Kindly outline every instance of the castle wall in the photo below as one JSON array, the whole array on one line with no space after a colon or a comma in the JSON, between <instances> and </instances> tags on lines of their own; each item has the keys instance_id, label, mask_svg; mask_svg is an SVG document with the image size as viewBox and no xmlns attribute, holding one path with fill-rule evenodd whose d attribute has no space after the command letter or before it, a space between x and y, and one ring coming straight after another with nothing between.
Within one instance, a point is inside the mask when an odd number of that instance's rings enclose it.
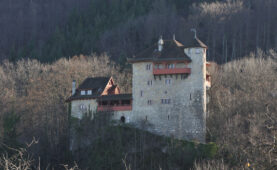
<instances>
[{"instance_id":1,"label":"castle wall","mask_svg":"<svg viewBox=\"0 0 277 170\"><path fill-rule=\"evenodd\" d=\"M131 122L139 126L139 122L147 122L147 126L145 128L150 131L162 135L171 136L182 139L193 140L197 140L205 143L205 130L206 124L205 119L206 115L205 112L206 100L205 77L206 72L205 63L205 55L203 50L199 55L192 51L189 55L193 61L187 66L192 69L190 76L182 80L180 75L176 76L177 75L158 76L155 79L153 73L153 64L150 70L145 69L147 64L152 64L152 62L141 62L133 64L133 105L133 110L129 118ZM162 104L160 99L170 99L170 104ZM165 83L166 79L171 79L171 83L169 85ZM148 81L152 81L152 85L149 85ZM152 104L148 104L150 99Z\"/></svg>"},{"instance_id":2,"label":"castle wall","mask_svg":"<svg viewBox=\"0 0 277 170\"><path fill-rule=\"evenodd\" d=\"M122 116L126 117L125 118L125 122L128 123L132 123L131 120L133 116L133 112L131 111L114 111L112 115L112 119L118 121L120 121Z\"/></svg>"},{"instance_id":3,"label":"castle wall","mask_svg":"<svg viewBox=\"0 0 277 170\"><path fill-rule=\"evenodd\" d=\"M206 122L206 51L202 48L190 48L183 51L193 60L188 64L177 63L176 68L191 68L191 74L186 78L182 80L181 75L165 75L153 77L153 68L154 66L152 62L141 62L133 63L132 93L133 97L132 104L132 111L114 111L112 118L115 120L119 120L123 115L125 117L126 123L131 123L138 127L160 135L170 136L181 139L192 140L197 140L201 142L205 142ZM95 99L90 100L75 100L71 102L71 116L81 119L84 113L88 112L88 108L93 112L97 110L97 103ZM170 102L166 104L161 103L163 99ZM80 109L80 105L84 105L86 109ZM152 65L150 69L146 69L148 65Z\"/></svg>"},{"instance_id":4,"label":"castle wall","mask_svg":"<svg viewBox=\"0 0 277 170\"><path fill-rule=\"evenodd\" d=\"M76 118L81 119L84 114L87 113L88 113L89 110L93 112L95 112L97 109L97 104L96 99L91 99L89 100L75 100L71 101L71 116ZM85 106L85 109L81 109L81 105Z\"/></svg>"}]
</instances>

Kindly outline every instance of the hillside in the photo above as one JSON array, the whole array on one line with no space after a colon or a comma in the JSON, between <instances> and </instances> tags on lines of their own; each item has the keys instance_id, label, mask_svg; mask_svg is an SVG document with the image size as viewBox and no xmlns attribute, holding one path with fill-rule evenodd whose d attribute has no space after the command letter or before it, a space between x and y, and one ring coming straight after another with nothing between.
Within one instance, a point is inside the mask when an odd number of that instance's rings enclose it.
<instances>
[{"instance_id":1,"label":"hillside","mask_svg":"<svg viewBox=\"0 0 277 170\"><path fill-rule=\"evenodd\" d=\"M110 169L125 169L125 165L131 169L171 169L175 168L180 169L185 169L192 168L194 161L205 159L210 159L215 157L217 152L217 147L215 143L202 144L195 142L189 142L156 135L139 129L134 128L130 125L126 125L115 122L114 126L109 125L109 114L104 115L100 114L96 114L93 121L88 117L83 118L80 123L76 120L72 119L71 125L72 125L74 133L73 142L75 143L76 147L73 153L73 160L77 161L80 168L85 169L92 167L97 170Z\"/></svg>"},{"instance_id":2,"label":"hillside","mask_svg":"<svg viewBox=\"0 0 277 170\"><path fill-rule=\"evenodd\" d=\"M277 119L277 6L277 0L120 0L58 0L1 0L0 5L0 30L1 34L0 47L0 169L53 169L79 170L92 168L99 169L123 169L127 170L140 169L191 169L195 170L234 169L277 169L276 129ZM191 28L196 28L198 37L208 45L207 58L211 63L208 71L211 75L211 86L207 92L208 98L206 121L206 145L195 141L189 142L152 134L129 125L114 121L110 124L109 115L100 115L94 112L96 118L92 120L88 116L78 122L69 115L71 107L66 101L71 93L72 80L76 80L77 86L88 77L112 76L122 93L130 93L132 89L132 71L125 59L154 44L160 35L165 39L172 39L174 34L179 42L186 43ZM73 152L69 146L74 146Z\"/></svg>"},{"instance_id":3,"label":"hillside","mask_svg":"<svg viewBox=\"0 0 277 170\"><path fill-rule=\"evenodd\" d=\"M35 60L22 60L15 63L6 62L0 66L0 90L4 93L0 93L0 100L1 114L1 141L15 147L17 142L22 143L30 142L33 136L40 141L31 150L37 162L39 157L41 167L49 166L54 167L61 164L73 164L74 160L79 165L83 167L89 166L90 158L83 158L81 149L80 156L71 160L68 149L69 125L66 102L64 102L70 93L71 80L75 79L80 82L88 76L99 76L112 75L125 91L130 90L130 86L123 86L130 84L130 73L120 71L119 67L110 61L108 56L101 56L75 57L71 59L61 59L52 64L42 64ZM215 142L218 147L217 156L212 159L204 159L194 166L200 167L221 166L242 169L248 161L254 169L273 169L276 165L276 155L274 138L276 134L275 127L277 119L276 101L277 83L276 85L277 54L272 50L266 53L260 51L256 54L252 53L244 59L227 63L221 66L213 64L210 72L212 76L212 86L209 92L210 101L208 105L207 126L207 141ZM90 147L103 146L108 139L112 139L108 146L113 146L119 142L123 146L130 146L128 142L135 140L134 136L130 136L123 141L123 135L132 131L127 129L122 131L120 129L98 130L90 126L101 127L106 124L99 121L92 123L88 122L87 129L80 130L86 139L95 134L101 136L103 140ZM87 154L96 154L110 153L109 147L105 147L98 153L92 152ZM160 154L162 163L164 154L159 151L148 150L152 154ZM149 135L149 144L151 140L156 141L157 137ZM98 167L107 166L101 163L101 158ZM117 155L117 162L122 155ZM123 166L118 161L117 166ZM109 154L104 157L109 159ZM144 142L139 138L139 142ZM175 156L172 161L175 162ZM111 136L110 132L114 132Z\"/></svg>"},{"instance_id":4,"label":"hillside","mask_svg":"<svg viewBox=\"0 0 277 170\"><path fill-rule=\"evenodd\" d=\"M181 42L187 41L186 35L190 33L191 28L197 28L199 38L209 46L208 59L221 63L240 58L259 48L265 51L276 47L277 41L276 25L277 11L276 13L277 2L271 0L221 1L223 2L209 0L205 1L157 0L153 1L147 0L140 1L126 0L114 0L110 1L90 0L86 0L79 4L69 1L65 2L61 1L55 2L55 7L51 6L51 0L44 3L32 1L28 3L22 3L27 11L41 12L49 15L49 19L41 18L46 15L37 15L35 13L16 18L27 22L19 22L16 25L8 18L13 17L19 12L15 6L11 3L9 10L3 10L3 16L7 17L1 29L5 29L6 32L1 40L1 57L8 58L13 61L22 58L36 58L44 62L51 62L63 57L70 57L81 54L89 55L93 52L99 53L106 52L115 60L124 65L126 57L130 57L146 47L157 41L158 37L162 35L167 39L171 39L173 34L176 34L176 38ZM44 10L39 10L42 6ZM31 17L36 15L36 19Z\"/></svg>"}]
</instances>

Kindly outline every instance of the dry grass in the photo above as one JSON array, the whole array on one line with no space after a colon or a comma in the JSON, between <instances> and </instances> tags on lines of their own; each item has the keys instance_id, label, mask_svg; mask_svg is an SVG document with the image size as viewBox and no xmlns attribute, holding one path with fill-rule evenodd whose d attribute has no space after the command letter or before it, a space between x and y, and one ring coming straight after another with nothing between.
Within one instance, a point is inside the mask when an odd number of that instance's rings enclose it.
<instances>
[{"instance_id":1,"label":"dry grass","mask_svg":"<svg viewBox=\"0 0 277 170\"><path fill-rule=\"evenodd\" d=\"M195 162L194 165L193 170L230 170L230 168L222 161L224 160L219 161L215 160L211 160L207 161Z\"/></svg>"}]
</instances>

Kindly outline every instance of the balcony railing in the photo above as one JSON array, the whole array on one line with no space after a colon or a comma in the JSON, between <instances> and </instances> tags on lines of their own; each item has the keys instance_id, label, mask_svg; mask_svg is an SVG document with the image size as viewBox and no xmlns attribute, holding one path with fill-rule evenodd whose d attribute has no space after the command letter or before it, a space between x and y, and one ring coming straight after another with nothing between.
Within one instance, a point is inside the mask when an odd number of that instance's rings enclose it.
<instances>
[{"instance_id":1,"label":"balcony railing","mask_svg":"<svg viewBox=\"0 0 277 170\"><path fill-rule=\"evenodd\" d=\"M97 111L128 111L132 110L132 105L112 105L114 106L110 105L101 105L103 106L98 106Z\"/></svg>"},{"instance_id":2,"label":"balcony railing","mask_svg":"<svg viewBox=\"0 0 277 170\"><path fill-rule=\"evenodd\" d=\"M153 69L153 73L154 75L158 75L173 74L190 74L191 72L191 68L168 68L160 69L155 68Z\"/></svg>"}]
</instances>

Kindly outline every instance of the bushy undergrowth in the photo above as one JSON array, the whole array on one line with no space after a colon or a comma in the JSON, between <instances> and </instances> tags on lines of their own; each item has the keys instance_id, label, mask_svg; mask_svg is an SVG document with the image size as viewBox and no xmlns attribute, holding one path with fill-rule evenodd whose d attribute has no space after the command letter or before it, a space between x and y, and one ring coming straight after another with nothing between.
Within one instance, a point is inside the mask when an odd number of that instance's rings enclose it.
<instances>
[{"instance_id":1,"label":"bushy undergrowth","mask_svg":"<svg viewBox=\"0 0 277 170\"><path fill-rule=\"evenodd\" d=\"M215 157L218 148L215 143L204 144L179 140L161 136L155 135L146 131L140 130L133 127L131 125L121 124L113 126L105 122L109 119L102 118L99 115L96 119L92 120L89 118L85 118L79 122L75 120L73 124L75 124L74 128L79 130L73 137L75 141L80 141L79 145L73 153L76 160L79 160L79 166L85 169L92 167L97 170L110 169L124 169L123 159L131 169L143 169L147 170L152 169L174 169L172 168L186 169L191 168L195 160L206 159L211 159ZM99 122L102 122L102 126L99 126ZM94 125L97 121L98 125ZM83 141L91 141L88 143ZM93 129L91 131L87 129Z\"/></svg>"}]
</instances>

